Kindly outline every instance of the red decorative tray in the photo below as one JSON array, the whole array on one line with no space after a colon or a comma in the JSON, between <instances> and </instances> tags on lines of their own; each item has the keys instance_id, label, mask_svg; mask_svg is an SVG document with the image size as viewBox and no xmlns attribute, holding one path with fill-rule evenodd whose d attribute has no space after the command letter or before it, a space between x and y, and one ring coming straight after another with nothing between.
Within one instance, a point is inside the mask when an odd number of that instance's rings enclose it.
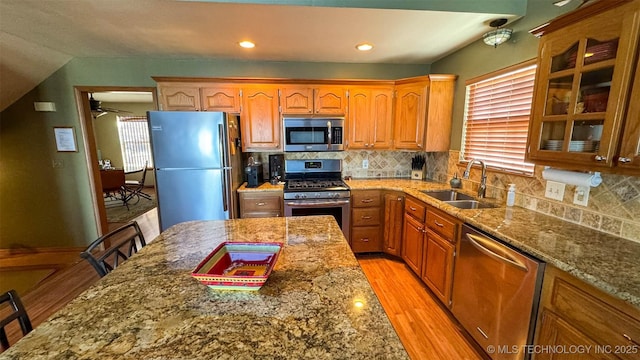
<instances>
[{"instance_id":1,"label":"red decorative tray","mask_svg":"<svg viewBox=\"0 0 640 360\"><path fill-rule=\"evenodd\" d=\"M255 243L225 242L220 245L193 270L192 276L211 288L216 289L239 290L259 290L268 278L277 260L282 248L282 243Z\"/></svg>"}]
</instances>

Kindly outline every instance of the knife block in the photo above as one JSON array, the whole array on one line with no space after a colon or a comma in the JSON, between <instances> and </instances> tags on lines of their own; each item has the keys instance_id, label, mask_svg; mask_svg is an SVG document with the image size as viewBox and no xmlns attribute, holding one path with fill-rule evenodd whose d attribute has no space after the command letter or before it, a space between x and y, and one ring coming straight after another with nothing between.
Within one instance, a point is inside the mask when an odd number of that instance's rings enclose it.
<instances>
[{"instance_id":1,"label":"knife block","mask_svg":"<svg viewBox=\"0 0 640 360\"><path fill-rule=\"evenodd\" d=\"M421 168L421 170L412 170L411 173L411 179L422 180L424 177L424 172Z\"/></svg>"}]
</instances>

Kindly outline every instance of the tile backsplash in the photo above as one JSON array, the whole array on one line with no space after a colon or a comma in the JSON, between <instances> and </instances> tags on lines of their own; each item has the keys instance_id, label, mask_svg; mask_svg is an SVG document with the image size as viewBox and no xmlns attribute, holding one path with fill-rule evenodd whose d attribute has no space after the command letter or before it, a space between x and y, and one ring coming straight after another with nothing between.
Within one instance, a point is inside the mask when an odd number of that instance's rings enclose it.
<instances>
[{"instance_id":1,"label":"tile backsplash","mask_svg":"<svg viewBox=\"0 0 640 360\"><path fill-rule=\"evenodd\" d=\"M516 183L516 206L522 207L633 241L640 242L640 177L602 174L603 181L601 185L591 188L587 206L573 205L573 198L576 187L567 184L562 202L544 197L546 182L542 177L543 166L535 166L534 176L524 176L495 172L487 170L487 196L504 200L509 183ZM343 175L355 178L409 178L411 171L411 159L417 152L386 151L366 151L348 150L340 152L315 152L285 153L285 159L343 159ZM425 175L427 180L446 183L457 173L460 178L464 169L459 164L459 151L452 150L448 152L420 153L426 157ZM469 179L462 180L463 189L475 192L478 188L480 176L479 169L473 168ZM268 170L268 153L253 153L254 158L264 164L265 177ZM363 159L368 159L369 165L368 169L361 168Z\"/></svg>"}]
</instances>

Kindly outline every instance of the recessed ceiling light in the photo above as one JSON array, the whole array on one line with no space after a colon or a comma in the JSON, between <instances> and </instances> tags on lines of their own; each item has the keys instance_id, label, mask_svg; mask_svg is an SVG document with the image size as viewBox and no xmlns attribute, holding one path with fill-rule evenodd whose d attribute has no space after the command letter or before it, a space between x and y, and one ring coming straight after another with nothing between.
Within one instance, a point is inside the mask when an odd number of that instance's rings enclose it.
<instances>
[{"instance_id":1,"label":"recessed ceiling light","mask_svg":"<svg viewBox=\"0 0 640 360\"><path fill-rule=\"evenodd\" d=\"M356 45L356 49L357 49L361 51L368 51L372 49L373 49L373 45L368 43L363 43Z\"/></svg>"},{"instance_id":2,"label":"recessed ceiling light","mask_svg":"<svg viewBox=\"0 0 640 360\"><path fill-rule=\"evenodd\" d=\"M250 41L242 41L238 43L240 44L239 45L244 48L254 48L256 44Z\"/></svg>"}]
</instances>

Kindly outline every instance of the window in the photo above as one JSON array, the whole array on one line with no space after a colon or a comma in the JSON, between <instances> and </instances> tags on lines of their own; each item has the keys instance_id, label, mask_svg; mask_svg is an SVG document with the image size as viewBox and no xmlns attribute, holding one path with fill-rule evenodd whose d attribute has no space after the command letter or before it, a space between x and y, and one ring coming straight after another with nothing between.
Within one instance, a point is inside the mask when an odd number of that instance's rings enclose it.
<instances>
[{"instance_id":1,"label":"window","mask_svg":"<svg viewBox=\"0 0 640 360\"><path fill-rule=\"evenodd\" d=\"M146 165L152 167L151 145L150 144L147 118L138 116L118 116L117 119L119 136L120 140L125 172L140 170Z\"/></svg>"},{"instance_id":2,"label":"window","mask_svg":"<svg viewBox=\"0 0 640 360\"><path fill-rule=\"evenodd\" d=\"M525 163L524 158L525 154L533 93L536 66L534 60L467 81L463 135L460 157L460 161L468 161L475 158L483 160L489 166L504 171L521 173L529 175L533 173L533 164Z\"/></svg>"}]
</instances>

